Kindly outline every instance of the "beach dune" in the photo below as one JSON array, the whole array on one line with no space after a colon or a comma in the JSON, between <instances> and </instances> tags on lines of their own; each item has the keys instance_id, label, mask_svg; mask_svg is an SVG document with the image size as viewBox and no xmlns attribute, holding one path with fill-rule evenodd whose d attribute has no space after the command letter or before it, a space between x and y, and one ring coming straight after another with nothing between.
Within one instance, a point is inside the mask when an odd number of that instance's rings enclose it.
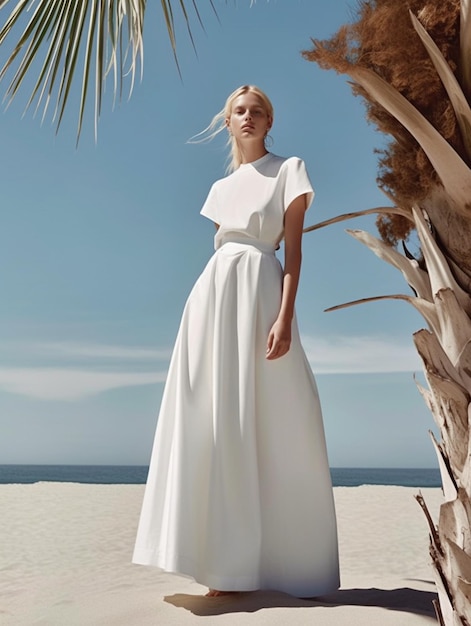
<instances>
[{"instance_id":1,"label":"beach dune","mask_svg":"<svg viewBox=\"0 0 471 626\"><path fill-rule=\"evenodd\" d=\"M413 488L384 486L334 487L338 523L342 588L337 592L311 601L272 591L237 594L216 598L204 598L206 589L190 579L165 573L153 568L130 564L144 485L96 485L69 483L0 484L1 536L0 565L0 625L12 626L182 626L200 623L203 615L205 624L292 626L310 624L322 626L417 626L436 623L432 603L436 597L428 549L428 529L422 512L413 497L419 490ZM442 500L441 489L421 489L435 519Z\"/></svg>"}]
</instances>

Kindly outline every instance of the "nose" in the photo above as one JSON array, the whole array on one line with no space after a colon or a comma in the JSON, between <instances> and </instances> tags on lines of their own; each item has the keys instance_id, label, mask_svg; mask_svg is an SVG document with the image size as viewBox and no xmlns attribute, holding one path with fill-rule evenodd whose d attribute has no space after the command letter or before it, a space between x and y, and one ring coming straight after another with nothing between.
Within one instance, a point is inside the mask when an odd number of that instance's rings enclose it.
<instances>
[{"instance_id":1,"label":"nose","mask_svg":"<svg viewBox=\"0 0 471 626\"><path fill-rule=\"evenodd\" d=\"M245 119L248 120L248 119L252 119L251 111L247 110L245 115Z\"/></svg>"}]
</instances>

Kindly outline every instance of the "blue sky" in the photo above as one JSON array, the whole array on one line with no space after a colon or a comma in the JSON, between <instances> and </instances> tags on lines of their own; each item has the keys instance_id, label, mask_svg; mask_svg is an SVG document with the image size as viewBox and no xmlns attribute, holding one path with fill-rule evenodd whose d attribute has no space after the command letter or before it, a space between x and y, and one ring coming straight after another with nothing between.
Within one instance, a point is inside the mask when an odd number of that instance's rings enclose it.
<instances>
[{"instance_id":1,"label":"blue sky","mask_svg":"<svg viewBox=\"0 0 471 626\"><path fill-rule=\"evenodd\" d=\"M352 96L346 78L323 70L301 58L300 51L310 46L310 37L326 38L351 17L351 3L340 0L259 0L251 6L250 0L216 1L219 22L206 4L201 2L205 33L195 24L196 56L182 26L177 32L181 80L178 74L158 7L149 7L146 19L144 75L129 101L125 99L112 110L112 86L110 81L95 144L92 113L89 109L78 150L75 145L78 98L73 96L58 136L49 116L43 124L29 112L22 116L28 89L0 116L3 155L0 248L0 463L51 463L144 464L148 462L166 370L185 298L213 250L213 226L198 213L212 182L224 174L224 138L202 145L187 144L187 140L207 125L231 91L241 84L256 83L270 95L275 108L272 152L304 158L316 190L316 200L306 216L306 226L345 212L390 204L376 186L377 158L373 150L384 145L384 138L365 122L362 102ZM297 303L298 321L306 350L319 384L331 466L428 467L437 464L427 432L434 424L414 383L414 372L422 382L421 365L412 343L412 333L426 324L405 302L384 301L324 314L324 308L361 297L410 292L401 275L344 232L346 227L376 232L373 218L364 218L305 235L303 269Z\"/></svg>"}]
</instances>

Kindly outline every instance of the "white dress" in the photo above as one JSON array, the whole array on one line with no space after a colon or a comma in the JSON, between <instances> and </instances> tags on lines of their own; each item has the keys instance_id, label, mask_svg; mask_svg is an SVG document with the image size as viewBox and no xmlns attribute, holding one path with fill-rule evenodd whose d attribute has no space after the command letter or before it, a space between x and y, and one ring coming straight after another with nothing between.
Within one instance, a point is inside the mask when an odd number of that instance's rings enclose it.
<instances>
[{"instance_id":1,"label":"white dress","mask_svg":"<svg viewBox=\"0 0 471 626\"><path fill-rule=\"evenodd\" d=\"M282 270L274 252L282 236L284 212L294 198L307 193L309 206L314 195L303 161L295 157L285 159L269 153L255 162L241 165L233 174L214 183L201 213L220 225L214 241L216 250L192 290L184 310L164 390L135 547L133 561L193 577L197 582L218 590L274 589L302 597L311 597L338 589L339 579L336 522L321 411L315 381L299 339L297 324L293 319L291 348L285 356L269 362L265 357L268 333L278 314L281 300Z\"/></svg>"}]
</instances>

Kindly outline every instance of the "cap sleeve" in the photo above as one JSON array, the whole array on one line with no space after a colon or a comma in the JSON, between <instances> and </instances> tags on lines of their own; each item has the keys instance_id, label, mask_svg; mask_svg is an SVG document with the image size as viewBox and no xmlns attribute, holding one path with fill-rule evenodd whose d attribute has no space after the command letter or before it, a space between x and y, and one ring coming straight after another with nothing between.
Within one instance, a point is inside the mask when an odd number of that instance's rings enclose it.
<instances>
[{"instance_id":1,"label":"cap sleeve","mask_svg":"<svg viewBox=\"0 0 471 626\"><path fill-rule=\"evenodd\" d=\"M217 199L217 193L216 188L214 183L210 190L206 200L200 212L200 214L208 218L214 222L218 224L220 223L219 219L219 215Z\"/></svg>"},{"instance_id":2,"label":"cap sleeve","mask_svg":"<svg viewBox=\"0 0 471 626\"><path fill-rule=\"evenodd\" d=\"M312 203L314 196L314 190L311 183L303 160L294 156L286 161L285 166L287 168L286 177L284 199L284 211L288 208L291 202L301 195L307 194L306 211Z\"/></svg>"}]
</instances>

